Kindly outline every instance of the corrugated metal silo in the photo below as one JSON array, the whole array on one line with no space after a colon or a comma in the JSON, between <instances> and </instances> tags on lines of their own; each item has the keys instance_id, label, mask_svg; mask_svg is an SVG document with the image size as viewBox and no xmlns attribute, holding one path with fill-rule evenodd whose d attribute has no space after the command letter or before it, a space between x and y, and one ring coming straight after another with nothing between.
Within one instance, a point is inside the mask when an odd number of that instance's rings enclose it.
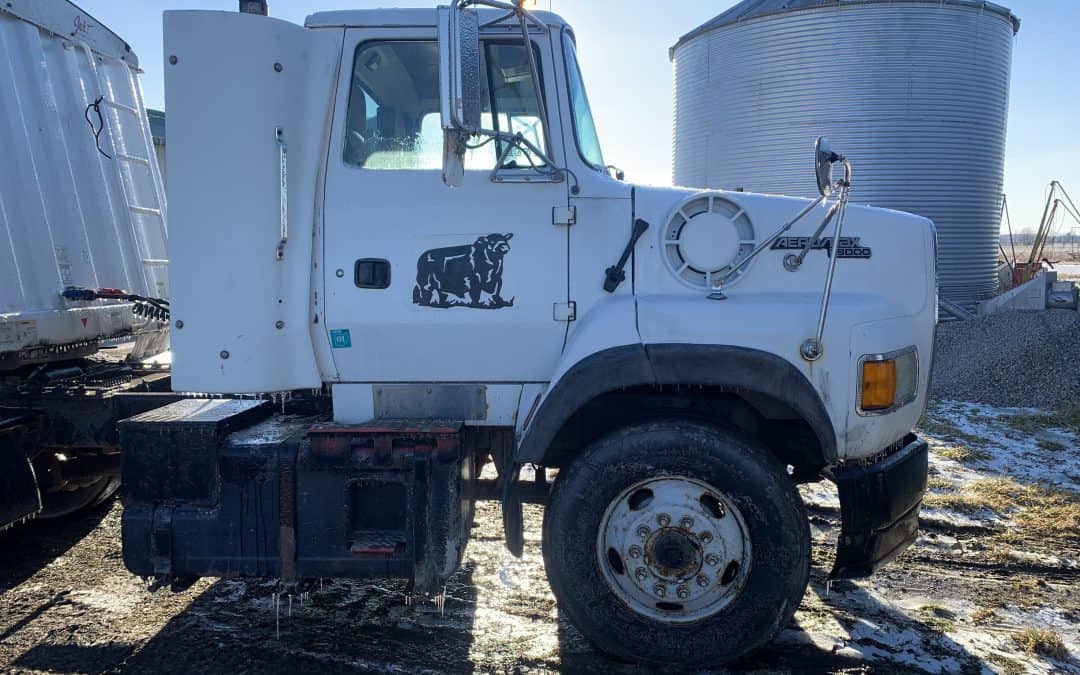
<instances>
[{"instance_id":1,"label":"corrugated metal silo","mask_svg":"<svg viewBox=\"0 0 1080 675\"><path fill-rule=\"evenodd\" d=\"M1012 45L1020 21L1003 6L975 0L746 0L681 38L671 51L675 76L674 184L714 188L742 188L759 192L817 196L810 158L814 139L823 133L853 161L856 172L852 200L916 213L934 219L939 231L939 277L942 295L970 309L997 290L996 264Z\"/></svg>"}]
</instances>

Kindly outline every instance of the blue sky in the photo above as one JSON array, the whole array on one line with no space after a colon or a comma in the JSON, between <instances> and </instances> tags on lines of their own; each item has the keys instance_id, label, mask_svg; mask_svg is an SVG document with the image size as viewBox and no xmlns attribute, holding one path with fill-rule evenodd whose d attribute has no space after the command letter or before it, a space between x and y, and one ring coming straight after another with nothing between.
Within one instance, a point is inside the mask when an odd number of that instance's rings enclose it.
<instances>
[{"instance_id":1,"label":"blue sky","mask_svg":"<svg viewBox=\"0 0 1080 675\"><path fill-rule=\"evenodd\" d=\"M537 0L538 9L553 9L572 23L578 36L579 54L606 159L626 170L628 180L656 183L670 182L672 75L667 50L681 35L736 3L732 0L683 0L660 2L648 0ZM1016 229L1035 228L1041 215L1047 183L1057 178L1080 200L1080 89L1075 85L1080 53L1074 30L1080 23L1080 0L1000 0L1023 20L1015 43L1006 164L1006 191ZM142 82L148 106L163 108L161 13L164 9L200 8L236 10L237 0L76 0L78 4L130 42L145 70ZM270 15L299 23L311 12L332 9L447 4L426 0L270 0Z\"/></svg>"}]
</instances>

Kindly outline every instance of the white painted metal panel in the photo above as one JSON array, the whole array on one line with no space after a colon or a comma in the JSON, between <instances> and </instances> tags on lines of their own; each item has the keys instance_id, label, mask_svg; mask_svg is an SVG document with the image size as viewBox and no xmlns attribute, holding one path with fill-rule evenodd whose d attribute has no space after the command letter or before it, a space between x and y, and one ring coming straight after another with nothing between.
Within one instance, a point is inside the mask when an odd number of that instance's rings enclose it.
<instances>
[{"instance_id":1,"label":"white painted metal panel","mask_svg":"<svg viewBox=\"0 0 1080 675\"><path fill-rule=\"evenodd\" d=\"M165 199L154 155L137 75L137 59L120 39L65 0L13 1L0 8L0 144L4 156L0 166L0 353L23 353L160 328L134 316L128 303L65 301L60 294L65 286L120 288L143 296L166 297L168 292L165 262ZM87 107L101 96L101 153L84 116Z\"/></svg>"},{"instance_id":2,"label":"white painted metal panel","mask_svg":"<svg viewBox=\"0 0 1080 675\"><path fill-rule=\"evenodd\" d=\"M1018 21L1000 5L964 0L866 0L770 2L752 1L741 4L683 38L671 51L675 70L675 107L674 182L679 185L747 190L800 196L817 196L810 165L814 138L825 133L855 164L852 201L917 213L933 220L938 227L941 294L966 307L997 292L996 266L1012 44Z\"/></svg>"},{"instance_id":3,"label":"white painted metal panel","mask_svg":"<svg viewBox=\"0 0 1080 675\"><path fill-rule=\"evenodd\" d=\"M902 414L848 422L855 409L855 369L860 355L890 351L916 345L922 359L931 354L935 303L933 226L925 219L899 212L856 205L848 206L842 237L858 239L858 246L869 249L871 258L838 258L823 338L824 354L812 364L799 356L801 342L814 335L829 258L824 250L812 250L798 270L790 273L783 266L786 250L766 250L748 264L746 274L725 288L725 301L707 299L702 291L692 292L661 261L665 223L686 196L669 188L637 187L635 215L657 225L642 237L635 252L636 327L644 344L723 344L766 351L786 359L812 382L833 422L840 457L859 457L875 453L910 429L923 404L909 405ZM752 220L758 241L762 241L806 205L803 199L728 192L715 195L738 204ZM584 335L600 348L605 338L624 332L625 318L597 315L583 317ZM789 237L810 237L826 210L821 206L786 232ZM860 332L854 327L868 322L891 328ZM923 370L919 378L920 393L929 385L929 370ZM857 439L848 434L849 424L859 430ZM804 169L812 182L813 170L808 162ZM579 347L572 342L566 354L574 354ZM589 322L606 320L595 328ZM877 445L882 437L891 435L889 440Z\"/></svg>"},{"instance_id":4,"label":"white painted metal panel","mask_svg":"<svg viewBox=\"0 0 1080 675\"><path fill-rule=\"evenodd\" d=\"M467 170L462 187L447 188L438 167L402 170L382 170L357 167L344 162L346 101L343 93L338 99L326 173L324 263L324 325L337 335L348 335L347 343L335 344L333 358L344 382L545 382L554 370L565 340L567 323L554 320L555 304L567 302L568 227L552 225L553 208L567 206L569 181L493 182L487 170ZM479 257L490 255L480 248L494 234L506 248L500 274L504 304L483 300L479 305L443 306L420 299L420 265L427 256L449 248L475 246ZM376 29L346 29L339 92L349 91L355 50L367 40L435 40L434 25L426 28ZM392 269L388 289L358 289L353 279L354 262L363 258L385 259ZM565 157L559 110L549 109L551 156L557 166ZM537 41L543 82L558 82L556 63L550 43Z\"/></svg>"},{"instance_id":5,"label":"white painted metal panel","mask_svg":"<svg viewBox=\"0 0 1080 675\"><path fill-rule=\"evenodd\" d=\"M311 339L314 306L320 303L311 285L313 224L317 217L316 190L325 161L326 136L341 42L341 31L314 31L272 18L232 12L178 11L164 13L168 167L173 235L168 243L173 275L184 282L172 292L173 387L179 390L210 392L268 392L322 386ZM287 240L278 259L277 252L282 239L282 163L276 131L280 127L286 147Z\"/></svg>"}]
</instances>

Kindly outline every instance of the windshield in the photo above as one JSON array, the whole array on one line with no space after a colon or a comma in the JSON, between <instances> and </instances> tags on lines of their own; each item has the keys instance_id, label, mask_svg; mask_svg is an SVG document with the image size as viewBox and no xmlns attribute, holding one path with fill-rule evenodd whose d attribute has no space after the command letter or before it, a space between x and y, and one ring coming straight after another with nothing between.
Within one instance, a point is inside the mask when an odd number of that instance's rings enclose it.
<instances>
[{"instance_id":1,"label":"windshield","mask_svg":"<svg viewBox=\"0 0 1080 675\"><path fill-rule=\"evenodd\" d=\"M593 117L585 89L576 54L576 47L570 33L564 30L564 49L567 66L574 131L579 151L583 159L595 168L601 168L605 165Z\"/></svg>"}]
</instances>

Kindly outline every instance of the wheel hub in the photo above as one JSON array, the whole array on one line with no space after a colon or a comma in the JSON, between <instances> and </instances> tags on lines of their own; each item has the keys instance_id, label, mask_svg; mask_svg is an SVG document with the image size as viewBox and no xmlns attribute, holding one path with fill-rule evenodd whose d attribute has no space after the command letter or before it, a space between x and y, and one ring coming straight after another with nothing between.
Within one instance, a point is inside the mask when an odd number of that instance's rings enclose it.
<instances>
[{"instance_id":1,"label":"wheel hub","mask_svg":"<svg viewBox=\"0 0 1080 675\"><path fill-rule=\"evenodd\" d=\"M669 623L687 623L707 618L728 604L739 593L750 566L750 547L747 528L738 510L727 497L704 482L686 477L660 477L639 482L626 489L611 502L602 520L597 539L597 553L604 576L617 597L636 613Z\"/></svg>"},{"instance_id":2,"label":"wheel hub","mask_svg":"<svg viewBox=\"0 0 1080 675\"><path fill-rule=\"evenodd\" d=\"M669 527L659 530L651 537L646 549L647 553L646 560L653 569L654 574L675 581L686 579L700 571L703 561L702 547L695 535L684 530Z\"/></svg>"}]
</instances>

